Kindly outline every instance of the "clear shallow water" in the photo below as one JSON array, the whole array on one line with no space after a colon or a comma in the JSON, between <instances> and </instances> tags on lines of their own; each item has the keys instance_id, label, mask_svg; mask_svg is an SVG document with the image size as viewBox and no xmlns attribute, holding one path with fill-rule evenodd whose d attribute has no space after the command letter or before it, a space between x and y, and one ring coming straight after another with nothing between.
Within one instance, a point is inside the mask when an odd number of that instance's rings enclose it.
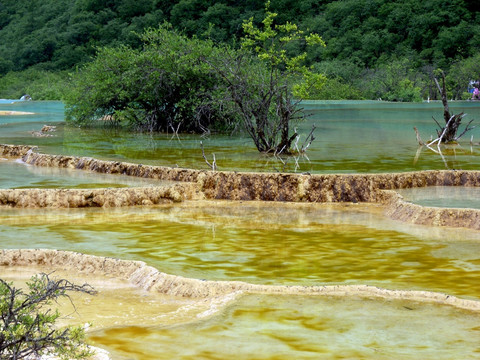
<instances>
[{"instance_id":1,"label":"clear shallow water","mask_svg":"<svg viewBox=\"0 0 480 360\"><path fill-rule=\"evenodd\" d=\"M0 188L9 188L13 189L30 188L98 188L121 187L156 186L167 183L163 181L139 178L121 175L101 174L93 172L74 169L56 168L31 166L17 161L8 161L5 159L0 159Z\"/></svg>"},{"instance_id":2,"label":"clear shallow water","mask_svg":"<svg viewBox=\"0 0 480 360\"><path fill-rule=\"evenodd\" d=\"M440 102L422 103L390 103L367 101L304 102L304 109L313 116L299 126L301 146L313 123L317 126L316 139L305 156L288 159L285 165L277 159L258 153L249 138L236 133L232 136L214 135L206 138L196 135L180 135L179 139L171 134L132 134L112 129L78 129L63 126L63 105L58 102L33 102L0 105L0 110L34 111L36 115L0 117L0 143L30 144L39 145L41 150L48 153L83 156L92 156L98 158L136 162L148 164L200 168L208 168L202 157L200 141L204 143L206 154L211 161L214 152L219 170L279 171L327 173L345 173L386 172L452 168L461 169L478 169L480 165L479 146L469 146L470 134L474 135L474 142L480 141L480 134L478 128L469 133L461 146L445 154L446 165L440 156L425 148L417 155L418 148L413 126L417 127L425 141L435 134L435 125L432 116L441 121L443 108ZM476 102L453 102L449 105L454 112L463 111L468 114L466 121L473 119L480 121L480 104ZM44 138L32 137L31 131L39 131L44 124L59 125L54 137Z\"/></svg>"},{"instance_id":3,"label":"clear shallow water","mask_svg":"<svg viewBox=\"0 0 480 360\"><path fill-rule=\"evenodd\" d=\"M461 229L434 229L386 220L378 207L366 205L343 207L322 205L226 203L194 203L148 208L98 210L0 210L0 240L3 248L54 248L125 259L142 260L162 271L200 279L239 280L265 284L306 285L333 284L369 284L394 289L410 289L440 291L466 298L480 299L478 280L480 273L480 233ZM159 321L155 324L147 322L153 308L168 319L181 305L150 298L142 304L142 294L123 288L116 299L114 291L99 300L87 313L106 327L91 335L94 342L114 350L116 358L141 359L182 358L208 359L377 358L433 359L480 358L478 344L478 316L448 308L391 302L267 296L245 298L209 320L175 326ZM317 126L317 138L305 158L291 159L286 164L258 153L247 137L212 136L203 140L208 157L215 153L220 170L343 172L376 172L445 169L445 162L427 148L419 153L412 126L417 126L424 140L436 131L431 116L442 119L441 103L419 104L399 104L368 102L317 102L304 104L313 115L300 129L306 135L314 122ZM110 129L82 130L63 126L63 104L52 102L0 103L0 111L33 111L36 115L0 117L0 143L39 145L42 152L93 157L158 165L206 168L200 149L200 136L182 135L180 139L164 134L131 134ZM470 169L479 168L478 146L471 147L466 143L445 154L448 167ZM480 103L451 103L455 112L464 111L477 120L480 116ZM32 137L31 131L39 131L44 124L57 125L55 137ZM30 175L37 184L48 182L49 174ZM121 321L122 311L128 307L125 322ZM17 183L6 175L4 182ZM195 314L180 321L195 319ZM0 177L6 173L0 168Z\"/></svg>"},{"instance_id":4,"label":"clear shallow water","mask_svg":"<svg viewBox=\"0 0 480 360\"><path fill-rule=\"evenodd\" d=\"M294 285L345 284L369 284L394 289L410 289L440 291L466 298L480 299L480 233L461 229L435 229L404 224L384 219L378 207L369 205L331 206L304 204L213 203L206 202L133 209L65 209L56 211L4 209L0 211L0 237L3 248L44 248L61 249L124 259L142 260L164 272L201 279L242 280L255 283ZM115 359L149 360L154 359L338 359L342 358L403 359L423 359L480 358L478 342L480 328L478 314L425 304L379 300L301 297L253 296L219 310L211 319L197 318L201 310L194 301L158 296L128 286L94 278L92 284L102 292L96 297L73 298L79 314L66 309L66 323L94 323L88 338L92 343L110 351Z\"/></svg>"},{"instance_id":5,"label":"clear shallow water","mask_svg":"<svg viewBox=\"0 0 480 360\"><path fill-rule=\"evenodd\" d=\"M457 208L469 208L480 209L480 188L476 187L445 187L440 186L436 187L427 187L423 188L401 189L396 191L403 196L405 200L423 206Z\"/></svg>"},{"instance_id":6,"label":"clear shallow water","mask_svg":"<svg viewBox=\"0 0 480 360\"><path fill-rule=\"evenodd\" d=\"M81 285L87 283L97 291L97 295L90 295L74 293L70 293L71 299L60 298L57 304L52 304L54 308L58 308L63 316L59 320L59 326L71 324L78 325L90 324L89 331L122 326L137 326L141 324L145 326L178 324L191 321L191 319L205 310L205 306L198 304L198 300L170 296L149 292L132 285L125 280L92 274L88 275L57 270L49 275L51 279L60 279L64 278L76 284ZM12 283L17 288L26 289L26 283L34 275L45 271L45 269L30 267L26 268L20 267L2 269L2 279Z\"/></svg>"},{"instance_id":7,"label":"clear shallow water","mask_svg":"<svg viewBox=\"0 0 480 360\"><path fill-rule=\"evenodd\" d=\"M91 337L95 345L103 346L126 358L148 359L348 359L480 359L480 347L478 343L480 332L478 315L449 308L402 301L372 301L364 299L350 299L251 295L245 297L225 311L209 320L184 325L165 327L130 327L109 329L95 333ZM125 342L131 344L125 352ZM151 344L147 349L145 343Z\"/></svg>"},{"instance_id":8,"label":"clear shallow water","mask_svg":"<svg viewBox=\"0 0 480 360\"><path fill-rule=\"evenodd\" d=\"M377 207L359 205L345 208L321 205L222 203L205 202L148 208L141 211L135 209L111 210L64 210L55 214L43 210L18 213L12 210L1 211L0 236L3 248L45 248L67 250L131 260L141 260L163 272L199 279L218 280L237 280L263 284L304 285L341 284L369 284L391 289L429 290L480 299L480 289L477 285L480 274L480 234L474 231L441 229L437 232L431 229L398 223L384 219Z\"/></svg>"},{"instance_id":9,"label":"clear shallow water","mask_svg":"<svg viewBox=\"0 0 480 360\"><path fill-rule=\"evenodd\" d=\"M56 271L52 276L69 278L80 285L87 280L99 293L94 296L72 295L75 309L66 298L59 302L59 309L64 316L59 323L81 325L90 323L89 340L92 344L108 350L114 359L261 359L419 359L477 359L480 355L478 340L480 333L479 314L449 307L404 300L377 300L353 297L345 298L336 297L269 295L249 295L243 296L209 316L204 315L210 306L203 301L174 297L146 292L122 281L95 275L84 278L79 274L67 274ZM6 281L15 280L15 286L22 287L32 273L32 269L7 269Z\"/></svg>"}]
</instances>

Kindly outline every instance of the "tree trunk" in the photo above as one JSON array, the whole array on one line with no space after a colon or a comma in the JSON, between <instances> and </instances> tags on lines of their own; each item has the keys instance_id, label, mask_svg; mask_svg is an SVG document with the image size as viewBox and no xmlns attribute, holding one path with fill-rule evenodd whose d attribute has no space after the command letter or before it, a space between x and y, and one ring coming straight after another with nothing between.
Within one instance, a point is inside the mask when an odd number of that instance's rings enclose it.
<instances>
[{"instance_id":1,"label":"tree trunk","mask_svg":"<svg viewBox=\"0 0 480 360\"><path fill-rule=\"evenodd\" d=\"M440 130L436 130L439 138L444 132L444 134L441 141L446 143L456 141L457 139L456 135L462 119L465 114L461 113L453 116L450 112L447 97L445 75L443 71L441 72L442 78L442 88L435 77L434 79L435 83L439 92L440 92L444 109L444 117L445 127L440 126Z\"/></svg>"}]
</instances>

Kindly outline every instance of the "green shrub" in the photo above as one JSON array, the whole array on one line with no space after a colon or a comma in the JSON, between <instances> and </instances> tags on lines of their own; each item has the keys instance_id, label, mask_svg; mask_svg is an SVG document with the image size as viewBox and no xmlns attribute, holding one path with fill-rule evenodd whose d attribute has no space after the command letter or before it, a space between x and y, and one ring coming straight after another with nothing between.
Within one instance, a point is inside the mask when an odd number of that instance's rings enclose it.
<instances>
[{"instance_id":1,"label":"green shrub","mask_svg":"<svg viewBox=\"0 0 480 360\"><path fill-rule=\"evenodd\" d=\"M91 351L84 344L85 335L83 327L76 327L56 328L55 323L60 316L59 310L54 311L49 307L61 297L69 297L68 292L82 292L90 294L96 293L89 285L77 286L66 280L51 280L47 274L42 274L37 276L33 276L27 284L30 292L26 293L19 289L15 288L12 284L0 279L0 359L23 359L50 353L65 359L82 359L91 355Z\"/></svg>"},{"instance_id":2,"label":"green shrub","mask_svg":"<svg viewBox=\"0 0 480 360\"><path fill-rule=\"evenodd\" d=\"M108 117L120 125L127 126L140 130L161 131L202 132L213 130L233 128L237 121L232 106L224 101L220 85L222 81L211 70L204 60L214 57L222 57L228 49L215 47L212 42L188 38L170 29L167 24L156 29L147 30L141 37L144 44L143 49L137 50L126 46L100 49L94 61L88 64L73 76L72 81L73 85L65 98L67 122L82 126L94 124L98 119Z\"/></svg>"},{"instance_id":3,"label":"green shrub","mask_svg":"<svg viewBox=\"0 0 480 360\"><path fill-rule=\"evenodd\" d=\"M66 72L53 72L31 68L27 70L19 72L10 72L0 78L0 98L14 99L18 99L25 94L29 94L33 100L61 100L68 85L67 84L68 77Z\"/></svg>"}]
</instances>

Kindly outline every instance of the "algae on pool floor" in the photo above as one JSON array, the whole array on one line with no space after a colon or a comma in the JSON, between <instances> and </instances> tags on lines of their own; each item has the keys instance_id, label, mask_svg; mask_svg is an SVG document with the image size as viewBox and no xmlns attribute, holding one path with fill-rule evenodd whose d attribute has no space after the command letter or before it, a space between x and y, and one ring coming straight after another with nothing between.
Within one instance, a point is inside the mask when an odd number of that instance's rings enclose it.
<instances>
[{"instance_id":1,"label":"algae on pool floor","mask_svg":"<svg viewBox=\"0 0 480 360\"><path fill-rule=\"evenodd\" d=\"M94 344L108 349L120 357L139 359L219 359L234 358L239 360L248 359L362 359L429 359L478 358L480 350L478 339L480 335L479 314L455 310L451 308L404 301L382 301L348 298L322 298L311 296L248 295L244 297L211 319L177 326L157 327L140 327L136 326L107 329L93 333L90 337Z\"/></svg>"}]
</instances>

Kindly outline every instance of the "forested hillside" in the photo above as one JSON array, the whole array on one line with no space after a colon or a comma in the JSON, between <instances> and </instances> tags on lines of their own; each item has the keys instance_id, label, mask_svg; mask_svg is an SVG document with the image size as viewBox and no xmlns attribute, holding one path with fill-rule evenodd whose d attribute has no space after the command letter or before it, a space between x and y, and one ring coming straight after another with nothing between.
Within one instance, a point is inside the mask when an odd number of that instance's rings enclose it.
<instances>
[{"instance_id":1,"label":"forested hillside","mask_svg":"<svg viewBox=\"0 0 480 360\"><path fill-rule=\"evenodd\" d=\"M434 96L429 80L434 69L441 67L450 75L450 89L460 98L465 91L467 78L479 78L478 63L480 51L480 15L478 3L471 0L400 0L396 1L372 0L315 1L311 0L271 0L271 10L278 13L277 22L293 21L303 29L315 32L322 36L328 46L310 50L308 62L332 80L317 97L330 98L386 98L390 100L410 100L419 96ZM135 47L141 44L135 32L140 33L147 27L156 27L166 21L189 36L236 44L242 35L242 22L252 16L257 22L264 18L264 2L257 0L75 0L36 0L24 1L2 0L0 4L0 76L12 71L22 71L33 67L37 71L57 71L67 70L91 60L98 47L125 45ZM293 47L289 50L294 53L304 50Z\"/></svg>"}]
</instances>

